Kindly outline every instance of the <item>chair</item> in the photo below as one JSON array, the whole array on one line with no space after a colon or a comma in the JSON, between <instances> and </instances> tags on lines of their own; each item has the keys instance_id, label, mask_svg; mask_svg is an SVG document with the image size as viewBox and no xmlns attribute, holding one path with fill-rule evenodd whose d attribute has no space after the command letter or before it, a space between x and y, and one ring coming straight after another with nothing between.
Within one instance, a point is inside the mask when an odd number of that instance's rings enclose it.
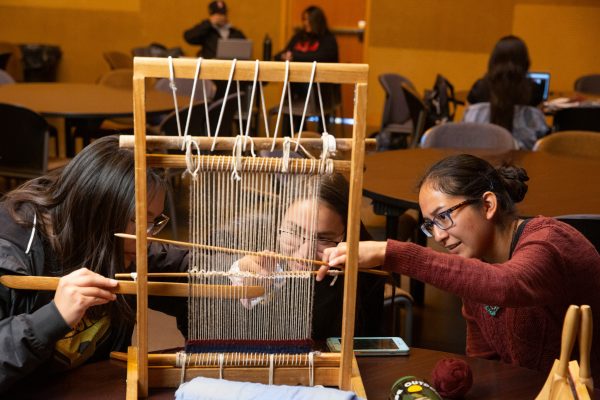
<instances>
[{"instance_id":1,"label":"chair","mask_svg":"<svg viewBox=\"0 0 600 400\"><path fill-rule=\"evenodd\" d=\"M326 129L331 132L329 125L332 116L338 115L339 110L341 116L341 89L340 85L334 84L321 84L321 96L323 104L323 111L325 115L325 121L321 121L321 112L318 97L317 85L313 86L306 114L306 118L303 129L306 130L308 119L317 119L321 124L320 130ZM307 84L296 84L292 86L292 114L294 117L294 128L297 132L299 128L301 118L304 111L306 96L308 89ZM289 114L289 110L286 93L285 103L282 112L281 128L284 135L289 133L289 117L283 118ZM280 108L277 106L270 109L268 113L270 117L276 117ZM274 129L275 123L271 123L271 129ZM258 91L255 96L259 96Z\"/></svg>"},{"instance_id":2,"label":"chair","mask_svg":"<svg viewBox=\"0 0 600 400\"><path fill-rule=\"evenodd\" d=\"M103 53L103 57L108 64L111 69L133 69L133 57L126 53L118 51L108 51Z\"/></svg>"},{"instance_id":3,"label":"chair","mask_svg":"<svg viewBox=\"0 0 600 400\"><path fill-rule=\"evenodd\" d=\"M234 136L235 130L233 122L237 111L237 93L228 95L226 99L226 104L221 123L219 132L219 136ZM197 136L202 136L206 135L206 128L205 107L204 103L198 103L192 106L192 114L188 133ZM176 116L175 110L165 117L158 127L153 131L168 135L178 135ZM218 121L224 99L219 99L208 104L209 120L212 134L215 131ZM182 131L185 127L189 106L179 110L179 115ZM242 92L240 96L245 97L245 93ZM246 101L242 98L242 102Z\"/></svg>"},{"instance_id":4,"label":"chair","mask_svg":"<svg viewBox=\"0 0 600 400\"><path fill-rule=\"evenodd\" d=\"M22 180L35 178L45 174L50 170L57 168L66 164L68 160L48 159L48 147L49 127L45 119L33 111L23 107L6 104L0 104L0 119L2 123L0 130L2 141L0 148L0 176Z\"/></svg>"},{"instance_id":5,"label":"chair","mask_svg":"<svg viewBox=\"0 0 600 400\"><path fill-rule=\"evenodd\" d=\"M563 155L584 158L600 159L600 134L596 132L580 131L564 131L551 134L537 141L533 149L535 151L542 151L558 155Z\"/></svg>"},{"instance_id":6,"label":"chair","mask_svg":"<svg viewBox=\"0 0 600 400\"><path fill-rule=\"evenodd\" d=\"M594 214L575 214L571 215L556 216L555 218L572 226L585 236L596 248L600 253L600 215Z\"/></svg>"},{"instance_id":7,"label":"chair","mask_svg":"<svg viewBox=\"0 0 600 400\"><path fill-rule=\"evenodd\" d=\"M177 88L176 92L178 96L182 96L190 98L192 94L194 79L175 78L174 80ZM170 80L165 78L156 80L154 86L154 90L171 93ZM204 86L206 89L206 96L209 103L213 100L216 92L216 86L214 82L210 80L204 80ZM198 80L196 85L195 98L198 101L203 101L203 85L201 80Z\"/></svg>"},{"instance_id":8,"label":"chair","mask_svg":"<svg viewBox=\"0 0 600 400\"><path fill-rule=\"evenodd\" d=\"M133 68L117 68L109 71L105 73L98 79L97 84L119 89L129 90L133 90Z\"/></svg>"},{"instance_id":9,"label":"chair","mask_svg":"<svg viewBox=\"0 0 600 400\"><path fill-rule=\"evenodd\" d=\"M462 123L448 123L435 126L427 131L423 136L420 143L420 147L425 148L458 148L506 150L516 149L517 146L510 132L503 128L494 124L482 123Z\"/></svg>"},{"instance_id":10,"label":"chair","mask_svg":"<svg viewBox=\"0 0 600 400\"><path fill-rule=\"evenodd\" d=\"M575 82L574 87L575 91L580 92L595 94L600 94L600 74L590 74L592 75L587 75L579 77Z\"/></svg>"},{"instance_id":11,"label":"chair","mask_svg":"<svg viewBox=\"0 0 600 400\"><path fill-rule=\"evenodd\" d=\"M396 309L399 304L405 312L404 323L404 331L402 336L406 344L410 346L412 343L413 319L413 306L414 300L410 293L409 293L397 286L389 283L385 285L384 294L384 306L391 307L392 317L392 336L399 336L397 318L400 314L400 309Z\"/></svg>"},{"instance_id":12,"label":"chair","mask_svg":"<svg viewBox=\"0 0 600 400\"><path fill-rule=\"evenodd\" d=\"M15 81L22 81L23 77L22 54L19 45L13 43L7 42L0 42L0 53L5 54L10 54L10 57L6 60L6 64L0 69L4 69Z\"/></svg>"},{"instance_id":13,"label":"chair","mask_svg":"<svg viewBox=\"0 0 600 400\"><path fill-rule=\"evenodd\" d=\"M583 106L581 107L576 107L561 109L555 113L553 121L553 129L555 132L568 130L591 131L600 132L600 106Z\"/></svg>"},{"instance_id":14,"label":"chair","mask_svg":"<svg viewBox=\"0 0 600 400\"><path fill-rule=\"evenodd\" d=\"M4 70L0 69L0 85L9 84L14 84L15 82L14 78Z\"/></svg>"},{"instance_id":15,"label":"chair","mask_svg":"<svg viewBox=\"0 0 600 400\"><path fill-rule=\"evenodd\" d=\"M422 135L426 128L427 118L427 109L425 104L417 92L410 86L405 83L402 83L402 91L403 91L413 127L411 142L411 147L416 147Z\"/></svg>"},{"instance_id":16,"label":"chair","mask_svg":"<svg viewBox=\"0 0 600 400\"><path fill-rule=\"evenodd\" d=\"M406 78L397 74L390 73L379 75L379 81L383 88L386 95L382 117L382 121L380 130L376 135L378 143L378 150L385 150L397 148L406 148L408 144L408 138L412 136L413 130L413 125L405 96L402 87L403 83L414 90L414 85Z\"/></svg>"}]
</instances>

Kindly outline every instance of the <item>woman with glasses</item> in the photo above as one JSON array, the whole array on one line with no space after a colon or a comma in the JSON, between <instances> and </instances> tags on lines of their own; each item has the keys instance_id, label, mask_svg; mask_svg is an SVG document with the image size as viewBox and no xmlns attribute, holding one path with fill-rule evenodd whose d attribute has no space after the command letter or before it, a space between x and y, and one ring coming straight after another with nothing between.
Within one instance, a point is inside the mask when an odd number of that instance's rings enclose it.
<instances>
[{"instance_id":1,"label":"woman with glasses","mask_svg":"<svg viewBox=\"0 0 600 400\"><path fill-rule=\"evenodd\" d=\"M349 186L345 178L338 174L323 176L319 191L318 211L314 209L312 200L298 199L286 211L279 229L279 250L282 254L301 259L321 259L326 249L335 247L346 238ZM341 276L334 282L332 276L328 276L316 283L313 306L312 337L318 340L341 335L341 329L343 298L343 277ZM383 305L383 298L385 279L369 274L360 274L358 281L355 336L381 336ZM246 256L235 263L234 270L258 272L264 269L268 272L281 268L269 257ZM316 234L313 238L307 236L308 226L313 219L314 211L317 211ZM286 269L305 269L307 264L296 264L292 262L286 265ZM360 238L367 241L371 238L365 227L361 224ZM247 307L253 307L263 299L242 300ZM276 290L278 283L273 281Z\"/></svg>"},{"instance_id":2,"label":"woman with glasses","mask_svg":"<svg viewBox=\"0 0 600 400\"><path fill-rule=\"evenodd\" d=\"M0 285L0 394L26 375L61 371L75 367L87 361L108 357L111 350L125 351L130 343L135 321L135 296L114 295L111 290L118 283L112 279L117 272L135 272L135 241L116 238L114 234L118 232L135 233L134 159L132 150L119 148L118 137L106 137L96 141L81 152L62 170L27 182L6 195L0 204L0 274L61 276L56 292L13 290ZM148 170L148 234L157 234L169 220L163 213L165 184L155 170ZM148 268L154 271L185 271L187 267L187 251L153 244L149 247ZM186 316L185 300L150 298L150 307L172 314L178 310Z\"/></svg>"},{"instance_id":3,"label":"woman with glasses","mask_svg":"<svg viewBox=\"0 0 600 400\"><path fill-rule=\"evenodd\" d=\"M564 316L570 304L589 304L592 309L600 310L600 256L594 246L572 227L555 219L540 216L523 220L516 215L515 204L523 199L527 190L525 170L512 166L503 166L496 169L480 158L465 154L448 157L433 165L419 183L419 203L424 219L422 231L448 250L445 254L409 242L361 242L359 246L359 267L364 268L382 264L384 270L393 271L415 278L461 297L463 301L463 314L467 323L467 355L493 359L545 372L549 371L561 348L561 333ZM592 353L592 367L596 379L600 379L600 318L596 318ZM341 243L335 248L325 250L323 259L332 266L345 264L347 244ZM321 278L327 268L323 267L317 279Z\"/></svg>"}]
</instances>

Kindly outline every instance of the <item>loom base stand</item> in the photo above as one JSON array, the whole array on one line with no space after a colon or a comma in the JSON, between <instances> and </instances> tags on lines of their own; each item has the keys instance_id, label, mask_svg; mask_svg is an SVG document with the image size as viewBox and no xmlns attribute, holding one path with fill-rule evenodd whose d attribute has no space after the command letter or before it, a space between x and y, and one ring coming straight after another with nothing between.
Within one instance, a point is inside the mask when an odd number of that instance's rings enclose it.
<instances>
[{"instance_id":1,"label":"loom base stand","mask_svg":"<svg viewBox=\"0 0 600 400\"><path fill-rule=\"evenodd\" d=\"M155 364L151 357L149 361L148 372L148 388L176 388L180 385L182 373L181 368L170 365L166 365L162 354ZM222 374L223 379L269 384L269 368L264 366L257 367L224 367ZM339 387L340 372L339 363L339 354L327 354L324 366L314 366L314 384L332 387ZM273 383L279 385L309 385L309 368L304 366L293 366L277 366L274 371L273 378ZM127 387L126 400L137 400L141 393L139 386L137 358L137 347L130 347L127 356ZM197 377L219 378L221 373L219 367L209 366L190 366L185 369L185 382ZM365 399L367 398L356 360L354 357L352 363L351 388L358 396Z\"/></svg>"}]
</instances>

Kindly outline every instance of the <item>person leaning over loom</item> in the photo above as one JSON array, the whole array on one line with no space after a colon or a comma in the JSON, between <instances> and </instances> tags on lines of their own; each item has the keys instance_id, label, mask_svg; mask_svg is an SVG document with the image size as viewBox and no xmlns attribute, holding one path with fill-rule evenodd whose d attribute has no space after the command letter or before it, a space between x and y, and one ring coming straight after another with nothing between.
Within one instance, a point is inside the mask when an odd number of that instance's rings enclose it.
<instances>
[{"instance_id":1,"label":"person leaning over loom","mask_svg":"<svg viewBox=\"0 0 600 400\"><path fill-rule=\"evenodd\" d=\"M34 373L38 376L72 368L88 361L108 358L110 351L125 351L130 344L135 320L135 296L114 295L110 290L118 284L112 278L115 273L135 271L135 241L116 238L114 232L135 233L134 159L132 150L119 148L117 137L104 137L85 148L61 171L32 180L6 195L0 204L0 274L62 276L56 292L15 290L0 285L0 394L21 379ZM156 171L148 169L148 222L148 235L155 235L169 220L163 214L165 184ZM149 246L148 265L150 271L187 271L187 251L153 244ZM172 314L176 310L181 310L180 318L188 318L184 300L150 297L150 307Z\"/></svg>"},{"instance_id":2,"label":"person leaning over loom","mask_svg":"<svg viewBox=\"0 0 600 400\"><path fill-rule=\"evenodd\" d=\"M346 238L346 226L348 214L348 201L349 189L348 182L341 174L323 175L319 190L318 211L316 226L316 254L310 254L309 240L304 232L310 229L305 225L313 220L313 202L309 199L300 199L293 203L286 212L279 231L281 254L301 259L320 259L327 248L334 247ZM323 340L329 337L340 336L341 331L344 283L342 275L332 284L334 277L328 276L316 283L314 296L312 326L313 330L312 339ZM358 281L355 332L356 336L380 336L382 332L383 307L385 278L369 274L360 274ZM272 258L266 257L247 256L235 262L233 270L258 272L276 269ZM251 308L264 299L259 298L242 300L247 308ZM367 241L371 238L365 227L361 223L360 238ZM302 265L295 266L287 264L287 269L304 269Z\"/></svg>"},{"instance_id":3,"label":"person leaning over loom","mask_svg":"<svg viewBox=\"0 0 600 400\"><path fill-rule=\"evenodd\" d=\"M445 248L446 254L411 243L393 241L383 242L359 242L359 268L382 265L384 270L393 271L415 278L461 297L463 301L462 311L467 323L467 356L495 359L547 373L560 352L562 323L569 304L589 304L593 310L600 310L600 256L592 244L572 227L555 219L541 216L524 220L517 217L514 204L522 200L527 190L525 170L512 166L492 167L488 162L476 157L464 154L449 157L434 164L420 181L419 203L424 219L422 230ZM600 379L600 318L595 318L591 362L595 380ZM336 248L326 249L322 258L332 266L345 264L347 245L341 242ZM323 278L327 267L321 267L317 279Z\"/></svg>"}]
</instances>

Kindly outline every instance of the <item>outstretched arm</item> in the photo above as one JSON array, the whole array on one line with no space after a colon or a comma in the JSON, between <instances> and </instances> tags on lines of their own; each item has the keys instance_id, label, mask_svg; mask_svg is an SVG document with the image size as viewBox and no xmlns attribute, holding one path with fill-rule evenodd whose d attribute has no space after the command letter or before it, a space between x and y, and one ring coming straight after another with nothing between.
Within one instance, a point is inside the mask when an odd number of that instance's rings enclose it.
<instances>
[{"instance_id":1,"label":"outstretched arm","mask_svg":"<svg viewBox=\"0 0 600 400\"><path fill-rule=\"evenodd\" d=\"M374 268L383 264L385 258L386 242L370 241L359 242L358 259L358 266L362 269ZM346 242L342 242L335 247L325 249L323 255L322 260L328 263L328 266L322 266L317 273L317 281L321 281L325 276L330 267L338 265L344 266L346 264L348 247Z\"/></svg>"}]
</instances>

